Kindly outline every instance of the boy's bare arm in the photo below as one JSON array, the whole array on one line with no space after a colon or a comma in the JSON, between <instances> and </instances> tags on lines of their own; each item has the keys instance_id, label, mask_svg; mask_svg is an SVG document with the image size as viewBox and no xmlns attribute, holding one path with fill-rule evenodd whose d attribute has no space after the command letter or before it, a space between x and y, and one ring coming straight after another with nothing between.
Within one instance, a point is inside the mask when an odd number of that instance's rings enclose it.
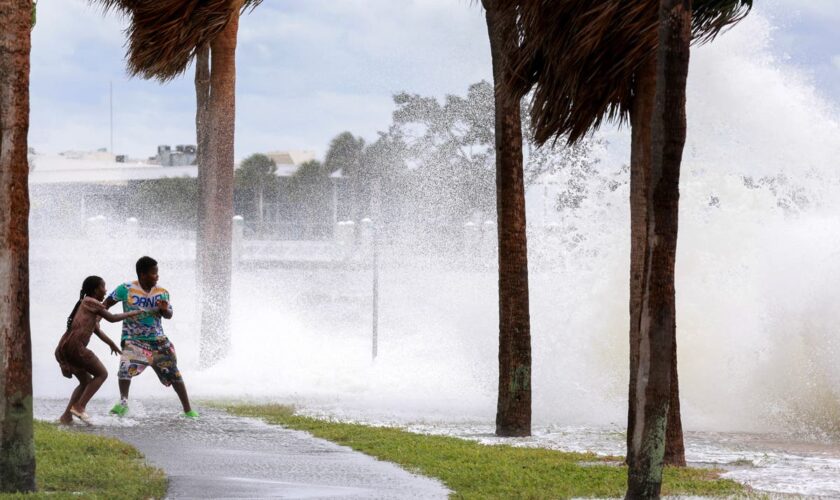
<instances>
[{"instance_id":1,"label":"boy's bare arm","mask_svg":"<svg viewBox=\"0 0 840 500\"><path fill-rule=\"evenodd\" d=\"M159 300L157 303L159 312L163 318L167 319L171 319L173 315L173 312L169 305L168 301L164 300Z\"/></svg>"}]
</instances>

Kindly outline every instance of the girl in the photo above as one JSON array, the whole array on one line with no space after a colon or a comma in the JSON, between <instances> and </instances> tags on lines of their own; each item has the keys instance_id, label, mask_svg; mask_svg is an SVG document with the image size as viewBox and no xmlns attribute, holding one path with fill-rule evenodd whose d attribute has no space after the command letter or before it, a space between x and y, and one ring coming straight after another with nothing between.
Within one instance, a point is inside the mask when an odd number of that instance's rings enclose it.
<instances>
[{"instance_id":1,"label":"girl","mask_svg":"<svg viewBox=\"0 0 840 500\"><path fill-rule=\"evenodd\" d=\"M120 350L105 334L99 327L100 317L110 322L117 322L144 313L140 310L119 314L112 314L101 304L107 292L105 281L97 276L89 276L84 280L78 301L75 305L67 321L67 329L56 348L55 355L64 376L68 378L75 374L80 383L73 392L66 410L59 419L62 424L71 424L74 416L91 426L90 418L86 411L86 405L107 378L107 372L97 356L86 347L93 332L104 342L110 346L112 354L121 354Z\"/></svg>"}]
</instances>

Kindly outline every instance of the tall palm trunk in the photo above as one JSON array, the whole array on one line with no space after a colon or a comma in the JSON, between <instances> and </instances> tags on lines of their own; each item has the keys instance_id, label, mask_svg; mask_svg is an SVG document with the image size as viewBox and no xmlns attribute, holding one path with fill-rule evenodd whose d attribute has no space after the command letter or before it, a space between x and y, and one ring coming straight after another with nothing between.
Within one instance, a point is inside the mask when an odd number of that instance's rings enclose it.
<instances>
[{"instance_id":1,"label":"tall palm trunk","mask_svg":"<svg viewBox=\"0 0 840 500\"><path fill-rule=\"evenodd\" d=\"M502 87L508 80L510 59L517 48L517 33L515 10L501 7L499 0L484 0L491 51L495 89L495 120L499 282L499 384L496 423L496 434L502 436L526 436L531 434L531 351L525 202L520 109L519 100L510 98L511 93Z\"/></svg>"},{"instance_id":2,"label":"tall palm trunk","mask_svg":"<svg viewBox=\"0 0 840 500\"><path fill-rule=\"evenodd\" d=\"M210 121L209 110L210 88L210 47L208 43L197 49L195 63L196 118L196 162L198 169L199 201L209 199L207 191L207 177L212 175L208 161ZM199 209L197 215L197 224L196 229L197 247L205 241L203 230L206 224L204 211ZM200 290L203 283L203 270L204 260L200 251L196 256L196 282Z\"/></svg>"},{"instance_id":3,"label":"tall palm trunk","mask_svg":"<svg viewBox=\"0 0 840 500\"><path fill-rule=\"evenodd\" d=\"M660 0L659 15L659 47L657 53L656 92L651 131L651 165L647 196L648 214L645 259L642 275L642 306L639 324L638 368L636 374L635 427L631 437L627 498L658 498L660 494L671 388L672 361L674 352L674 334L676 326L674 274L678 224L679 178L681 160L686 134L685 100L691 33L691 0Z\"/></svg>"},{"instance_id":4,"label":"tall palm trunk","mask_svg":"<svg viewBox=\"0 0 840 500\"><path fill-rule=\"evenodd\" d=\"M632 437L635 429L636 391L640 335L640 321L642 313L643 273L647 235L648 211L647 202L651 164L651 122L654 105L656 86L656 58L651 56L640 68L636 76L633 104L630 113L632 133L631 146L631 170L630 191L631 225L630 302L630 370L627 436L627 463L632 459ZM685 466L685 455L679 401L679 387L677 373L676 338L674 338L671 371L671 389L664 461L666 465Z\"/></svg>"},{"instance_id":5,"label":"tall palm trunk","mask_svg":"<svg viewBox=\"0 0 840 500\"><path fill-rule=\"evenodd\" d=\"M664 464L672 466L686 467L684 440L681 419L677 356L676 329L675 329L672 343L671 364L671 377L668 418L666 430L666 443L664 459Z\"/></svg>"},{"instance_id":6,"label":"tall palm trunk","mask_svg":"<svg viewBox=\"0 0 840 500\"><path fill-rule=\"evenodd\" d=\"M0 38L0 492L35 491L35 463L32 418L32 386L31 341L29 317L29 260L28 219L29 213L27 139L29 123L30 30L34 12L31 0L0 0L0 25L4 34Z\"/></svg>"},{"instance_id":7,"label":"tall palm trunk","mask_svg":"<svg viewBox=\"0 0 840 500\"><path fill-rule=\"evenodd\" d=\"M210 45L204 45L197 49L195 61L196 119L196 137L197 141L196 162L198 166L199 179L207 172L206 165L206 158L209 145L209 109L210 87Z\"/></svg>"},{"instance_id":8,"label":"tall palm trunk","mask_svg":"<svg viewBox=\"0 0 840 500\"><path fill-rule=\"evenodd\" d=\"M640 321L642 312L643 276L647 242L647 202L651 163L651 122L654 105L656 86L656 58L651 56L636 74L632 107L630 111L631 131L630 194L631 232L630 273L630 364L627 439L627 463L632 460L632 439L635 428L636 390L640 342Z\"/></svg>"},{"instance_id":9,"label":"tall palm trunk","mask_svg":"<svg viewBox=\"0 0 840 500\"><path fill-rule=\"evenodd\" d=\"M212 41L210 49L210 74L208 147L201 159L206 162L199 180L200 186L199 215L200 227L197 244L197 255L200 289L203 295L201 307L201 357L204 363L215 363L227 352L230 344L230 293L232 274L232 233L234 166L235 68L235 54L241 1L239 1L225 29Z\"/></svg>"}]
</instances>

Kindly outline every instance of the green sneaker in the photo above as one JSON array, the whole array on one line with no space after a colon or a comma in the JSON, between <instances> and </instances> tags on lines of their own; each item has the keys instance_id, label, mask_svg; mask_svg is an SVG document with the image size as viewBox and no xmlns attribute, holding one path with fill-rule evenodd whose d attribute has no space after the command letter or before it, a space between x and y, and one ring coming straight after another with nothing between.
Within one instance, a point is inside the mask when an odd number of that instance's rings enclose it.
<instances>
[{"instance_id":1,"label":"green sneaker","mask_svg":"<svg viewBox=\"0 0 840 500\"><path fill-rule=\"evenodd\" d=\"M193 419L197 419L199 418L199 414L195 410L191 410L188 412L186 412L182 415L186 418Z\"/></svg>"},{"instance_id":2,"label":"green sneaker","mask_svg":"<svg viewBox=\"0 0 840 500\"><path fill-rule=\"evenodd\" d=\"M113 414L121 417L126 415L128 411L128 406L122 403L118 403L110 410L110 414Z\"/></svg>"}]
</instances>

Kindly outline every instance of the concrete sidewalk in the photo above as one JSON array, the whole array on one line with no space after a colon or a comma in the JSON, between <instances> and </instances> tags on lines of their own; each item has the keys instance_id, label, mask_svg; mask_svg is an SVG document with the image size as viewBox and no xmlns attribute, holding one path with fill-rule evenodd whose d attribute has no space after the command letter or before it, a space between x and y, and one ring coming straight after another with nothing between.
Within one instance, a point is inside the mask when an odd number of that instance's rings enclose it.
<instances>
[{"instance_id":1,"label":"concrete sidewalk","mask_svg":"<svg viewBox=\"0 0 840 500\"><path fill-rule=\"evenodd\" d=\"M198 407L201 418L194 421L180 417L179 407L171 401L142 400L131 402L130 414L123 418L107 416L108 404L94 400L87 410L94 417L95 427L89 428L91 432L118 438L133 445L141 451L150 463L164 470L169 478L168 498L387 498L438 499L447 497L448 490L438 481L410 473L393 464L381 461L301 432L266 424L256 420L231 416L221 411ZM62 412L64 402L38 400L35 405L37 418L53 420Z\"/></svg>"}]
</instances>

